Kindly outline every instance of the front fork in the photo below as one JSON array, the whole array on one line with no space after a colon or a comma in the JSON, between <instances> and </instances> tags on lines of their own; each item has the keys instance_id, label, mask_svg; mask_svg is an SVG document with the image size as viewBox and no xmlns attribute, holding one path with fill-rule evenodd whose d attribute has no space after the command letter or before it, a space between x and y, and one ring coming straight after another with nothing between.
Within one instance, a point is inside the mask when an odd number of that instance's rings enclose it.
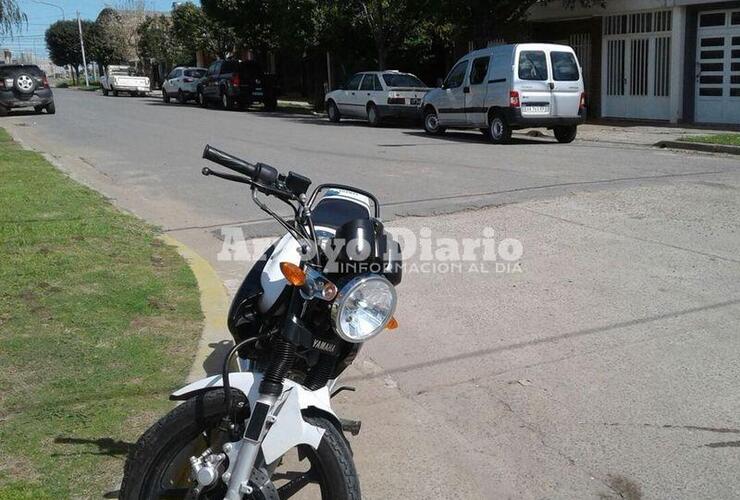
<instances>
[{"instance_id":1,"label":"front fork","mask_svg":"<svg viewBox=\"0 0 740 500\"><path fill-rule=\"evenodd\" d=\"M261 394L255 405L242 441L231 475L228 479L228 489L225 496L225 500L241 500L244 496L252 493L252 489L248 482L256 462L269 419L275 417L270 412L278 400L277 396L270 394Z\"/></svg>"},{"instance_id":2,"label":"front fork","mask_svg":"<svg viewBox=\"0 0 740 500\"><path fill-rule=\"evenodd\" d=\"M273 423L280 408L277 404L283 392L283 382L295 359L297 347L291 342L281 337L275 342L272 360L260 384L259 396L252 410L236 461L228 479L228 489L224 500L241 500L243 495L250 494L252 489L249 482L268 426ZM292 319L295 314L300 314L303 303L299 294L294 288L286 317Z\"/></svg>"}]
</instances>

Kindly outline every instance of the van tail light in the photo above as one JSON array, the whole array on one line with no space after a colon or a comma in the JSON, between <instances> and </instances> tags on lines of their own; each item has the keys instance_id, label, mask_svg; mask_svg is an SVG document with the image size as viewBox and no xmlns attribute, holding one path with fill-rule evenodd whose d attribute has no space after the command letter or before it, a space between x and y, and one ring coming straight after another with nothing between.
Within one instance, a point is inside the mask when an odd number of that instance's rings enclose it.
<instances>
[{"instance_id":1,"label":"van tail light","mask_svg":"<svg viewBox=\"0 0 740 500\"><path fill-rule=\"evenodd\" d=\"M520 99L518 91L516 91L512 90L511 92L510 90L510 107L519 108L520 106Z\"/></svg>"},{"instance_id":2,"label":"van tail light","mask_svg":"<svg viewBox=\"0 0 740 500\"><path fill-rule=\"evenodd\" d=\"M580 97L580 101L579 108L581 109L585 109L586 105L586 93L584 92L582 92Z\"/></svg>"},{"instance_id":3,"label":"van tail light","mask_svg":"<svg viewBox=\"0 0 740 500\"><path fill-rule=\"evenodd\" d=\"M231 78L231 84L236 87L240 86L240 78L239 74L234 74Z\"/></svg>"},{"instance_id":4,"label":"van tail light","mask_svg":"<svg viewBox=\"0 0 740 500\"><path fill-rule=\"evenodd\" d=\"M42 84L43 88L49 88L49 83L48 79L46 75L44 75L42 79Z\"/></svg>"}]
</instances>

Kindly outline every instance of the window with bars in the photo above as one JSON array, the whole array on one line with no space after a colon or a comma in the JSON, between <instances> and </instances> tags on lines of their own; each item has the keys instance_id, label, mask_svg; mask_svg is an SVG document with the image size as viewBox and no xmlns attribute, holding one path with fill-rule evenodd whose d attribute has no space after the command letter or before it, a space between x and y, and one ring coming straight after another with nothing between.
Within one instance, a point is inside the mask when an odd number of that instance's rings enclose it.
<instances>
[{"instance_id":1,"label":"window with bars","mask_svg":"<svg viewBox=\"0 0 740 500\"><path fill-rule=\"evenodd\" d=\"M604 17L603 26L603 35L617 35L639 33L647 33L666 32L671 31L672 21L672 14L670 10L662 10L664 11L633 13L631 14L613 15Z\"/></svg>"}]
</instances>

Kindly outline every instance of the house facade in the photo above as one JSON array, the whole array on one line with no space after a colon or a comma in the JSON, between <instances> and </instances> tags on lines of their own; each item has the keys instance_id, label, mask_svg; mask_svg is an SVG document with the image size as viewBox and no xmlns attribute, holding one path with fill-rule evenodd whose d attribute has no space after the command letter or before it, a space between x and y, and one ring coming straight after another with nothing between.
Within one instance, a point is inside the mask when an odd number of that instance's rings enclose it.
<instances>
[{"instance_id":1,"label":"house facade","mask_svg":"<svg viewBox=\"0 0 740 500\"><path fill-rule=\"evenodd\" d=\"M539 40L570 44L576 50L582 65L588 96L590 115L594 117L657 120L675 123L726 124L740 125L740 0L725 1L707 0L608 0L604 6L564 8L561 2L555 1L537 5L531 9L529 17L534 37Z\"/></svg>"}]
</instances>

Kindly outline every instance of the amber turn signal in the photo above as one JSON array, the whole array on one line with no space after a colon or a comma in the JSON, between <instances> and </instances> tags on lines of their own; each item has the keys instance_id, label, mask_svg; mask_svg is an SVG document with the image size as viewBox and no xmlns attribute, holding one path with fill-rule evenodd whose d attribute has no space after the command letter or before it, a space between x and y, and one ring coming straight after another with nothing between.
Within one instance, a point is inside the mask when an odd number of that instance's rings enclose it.
<instances>
[{"instance_id":1,"label":"amber turn signal","mask_svg":"<svg viewBox=\"0 0 740 500\"><path fill-rule=\"evenodd\" d=\"M292 263L288 262L281 262L280 265L281 272L289 283L294 286L304 286L306 279L306 275L304 271L298 266Z\"/></svg>"},{"instance_id":2,"label":"amber turn signal","mask_svg":"<svg viewBox=\"0 0 740 500\"><path fill-rule=\"evenodd\" d=\"M399 324L395 317L392 317L386 326L387 329L392 330L398 328Z\"/></svg>"}]
</instances>

